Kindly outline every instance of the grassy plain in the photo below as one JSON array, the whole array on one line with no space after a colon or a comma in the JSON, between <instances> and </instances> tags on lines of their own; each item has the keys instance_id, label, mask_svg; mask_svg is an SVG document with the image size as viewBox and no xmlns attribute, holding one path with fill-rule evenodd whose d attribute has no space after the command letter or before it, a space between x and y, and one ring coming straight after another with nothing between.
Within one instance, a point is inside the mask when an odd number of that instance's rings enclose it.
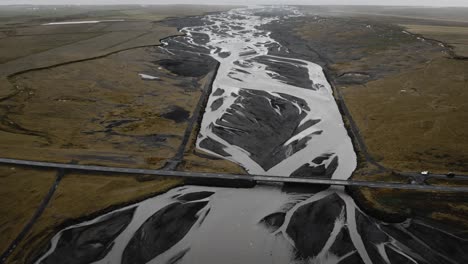
<instances>
[{"instance_id":1,"label":"grassy plain","mask_svg":"<svg viewBox=\"0 0 468 264\"><path fill-rule=\"evenodd\" d=\"M51 170L37 170L18 167L0 165L0 231L1 235L0 244L0 252L4 252L11 243L21 231L26 224L32 217L35 211L49 190L55 180L55 176L56 172Z\"/></svg>"},{"instance_id":2,"label":"grassy plain","mask_svg":"<svg viewBox=\"0 0 468 264\"><path fill-rule=\"evenodd\" d=\"M2 7L0 13L0 100L15 91L6 79L9 76L23 71L65 63L72 61L88 59L109 54L122 50L143 46L159 45L159 40L168 36L179 34L176 28L162 25L160 21L170 17L199 15L204 13L225 10L230 7L222 6L164 5L162 6L104 6L100 7L92 6L19 6ZM92 24L60 25L43 25L44 23L70 21L88 21L90 20L125 20Z\"/></svg>"},{"instance_id":3,"label":"grassy plain","mask_svg":"<svg viewBox=\"0 0 468 264\"><path fill-rule=\"evenodd\" d=\"M3 155L11 158L68 162L75 160L88 164L161 168L169 157L174 156L185 132L188 117L192 115L201 94L200 86L202 81L189 77L175 76L154 62L169 58L152 48L141 48L122 52L103 58L22 74L11 79L20 93L3 103L11 106L4 111L4 119L9 120L1 125L0 138L0 145L8 151ZM160 80L151 81L140 79L139 72L160 78ZM174 113L176 119L164 118L168 113ZM181 119L176 118L180 111Z\"/></svg>"},{"instance_id":4,"label":"grassy plain","mask_svg":"<svg viewBox=\"0 0 468 264\"><path fill-rule=\"evenodd\" d=\"M384 166L397 171L418 171L429 170L433 172L446 173L450 171L468 174L468 128L462 120L466 120L468 116L466 101L468 97L468 62L454 57L450 47L442 47L439 42L460 43L466 40L468 20L466 9L448 8L354 7L309 7L309 13L324 16L322 21L302 25L296 32L326 59L325 65L336 87L343 96L346 104L372 157ZM406 34L404 30L415 31L425 37L438 41L426 40L415 35ZM461 56L461 51L455 47L455 54Z\"/></svg>"},{"instance_id":5,"label":"grassy plain","mask_svg":"<svg viewBox=\"0 0 468 264\"><path fill-rule=\"evenodd\" d=\"M427 25L407 24L401 25L412 33L419 34L427 38L434 39L444 42L453 47L455 54L460 57L468 57L468 27L456 26L443 26Z\"/></svg>"},{"instance_id":6,"label":"grassy plain","mask_svg":"<svg viewBox=\"0 0 468 264\"><path fill-rule=\"evenodd\" d=\"M444 173L452 171L468 174L468 125L460 120L468 120L468 106L465 101L468 96L468 61L436 58L415 69L411 69L361 85L352 85L340 87L354 119L357 124L370 152L378 162L389 168L405 171L419 171L428 170L433 172Z\"/></svg>"},{"instance_id":7,"label":"grassy plain","mask_svg":"<svg viewBox=\"0 0 468 264\"><path fill-rule=\"evenodd\" d=\"M176 28L163 25L160 21L172 17L199 15L204 13L229 9L221 6L182 6L142 6L72 7L46 6L36 10L32 7L8 7L0 9L0 142L1 156L11 158L143 168L160 168L176 153L196 105L202 93L201 89L208 80L205 76L181 76L161 66L158 62L172 59L155 47L162 38L179 34ZM47 208L9 260L14 263L24 263L30 252L45 242L59 228L77 219L82 219L101 212L160 193L183 183L180 179L122 175L66 174ZM19 233L35 211L54 181L56 172L3 166L0 169L0 202L2 234L0 249L2 253ZM193 157L193 145L186 147L190 168L206 171L214 163L225 170L242 171L238 166L226 161L218 161L208 157ZM102 20L121 19L126 21L91 24L46 26L42 23L67 21ZM147 80L140 77L140 73L158 77L158 80Z\"/></svg>"}]
</instances>

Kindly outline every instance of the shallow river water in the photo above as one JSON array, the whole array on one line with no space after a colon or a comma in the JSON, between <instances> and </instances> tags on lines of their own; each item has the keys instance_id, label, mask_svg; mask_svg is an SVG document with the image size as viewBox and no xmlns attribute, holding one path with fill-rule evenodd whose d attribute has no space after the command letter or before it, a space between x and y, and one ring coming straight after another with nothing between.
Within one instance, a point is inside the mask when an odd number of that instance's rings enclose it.
<instances>
[{"instance_id":1,"label":"shallow river water","mask_svg":"<svg viewBox=\"0 0 468 264\"><path fill-rule=\"evenodd\" d=\"M252 189L245 189L187 186L176 188L166 193L67 228L57 233L50 242L50 247L37 259L37 263L286 263L468 263L467 256L463 249L467 244L467 240L438 226L421 219L412 219L396 224L388 224L368 216L358 208L352 198L339 187L323 187L305 192L292 186L274 185L260 185ZM263 8L238 9L223 13L204 16L204 25L184 28L185 37L166 41L163 48L173 54L173 46L197 52L203 50L220 63L202 122L197 142L197 147L216 156L233 161L253 174L305 177L309 176L348 179L356 166L356 157L330 86L320 66L311 62L287 57L289 51L258 27L273 21L301 15L295 8L285 8L277 15L271 16L273 9ZM272 49L285 56L269 55Z\"/></svg>"}]
</instances>

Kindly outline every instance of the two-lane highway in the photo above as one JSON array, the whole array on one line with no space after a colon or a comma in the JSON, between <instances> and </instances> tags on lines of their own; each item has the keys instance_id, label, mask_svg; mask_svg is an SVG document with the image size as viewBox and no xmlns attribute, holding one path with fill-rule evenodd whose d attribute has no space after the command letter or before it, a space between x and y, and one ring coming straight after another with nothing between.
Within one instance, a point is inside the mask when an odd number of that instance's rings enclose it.
<instances>
[{"instance_id":1,"label":"two-lane highway","mask_svg":"<svg viewBox=\"0 0 468 264\"><path fill-rule=\"evenodd\" d=\"M346 180L339 180L313 177L303 178L276 176L254 175L225 174L221 173L209 173L195 172L175 171L144 169L100 166L86 165L70 164L36 161L0 158L0 163L5 164L27 166L82 171L114 173L133 174L141 174L161 176L166 176L179 177L191 179L207 179L233 181L237 181L241 180L255 183L259 182L274 183L296 183L322 185L351 186L376 188L417 190L428 191L451 192L468 192L468 187L456 186L440 186L426 185L408 184L385 182L362 181Z\"/></svg>"}]
</instances>

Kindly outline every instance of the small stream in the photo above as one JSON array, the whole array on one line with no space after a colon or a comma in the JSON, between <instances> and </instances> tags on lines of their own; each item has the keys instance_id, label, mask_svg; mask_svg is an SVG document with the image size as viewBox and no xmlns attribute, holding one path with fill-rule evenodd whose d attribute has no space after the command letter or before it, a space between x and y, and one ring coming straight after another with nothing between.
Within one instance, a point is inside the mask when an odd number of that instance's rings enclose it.
<instances>
[{"instance_id":1,"label":"small stream","mask_svg":"<svg viewBox=\"0 0 468 264\"><path fill-rule=\"evenodd\" d=\"M467 239L455 231L424 219L408 219L401 223L389 224L366 215L340 187L321 186L305 191L294 185L260 185L252 189L245 189L187 186L176 188L163 194L64 229L52 238L49 248L35 263L170 263L362 263L468 263ZM356 155L333 96L332 90L320 66L311 62L287 57L289 51L258 27L275 20L282 20L301 15L297 9L284 7L280 10L266 7L255 7L204 16L203 24L181 29L186 36L166 40L162 49L171 54L176 54L178 49L187 52L208 54L220 63L219 68L201 125L197 143L198 148L213 155L235 162L252 174L348 179L356 167ZM284 56L270 55L273 49Z\"/></svg>"}]
</instances>

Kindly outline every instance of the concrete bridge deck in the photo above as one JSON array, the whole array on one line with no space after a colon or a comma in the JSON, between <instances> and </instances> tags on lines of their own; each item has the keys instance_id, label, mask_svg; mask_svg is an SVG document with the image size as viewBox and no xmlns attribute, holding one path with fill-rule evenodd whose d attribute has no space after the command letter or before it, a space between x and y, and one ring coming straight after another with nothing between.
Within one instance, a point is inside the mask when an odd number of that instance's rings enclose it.
<instances>
[{"instance_id":1,"label":"concrete bridge deck","mask_svg":"<svg viewBox=\"0 0 468 264\"><path fill-rule=\"evenodd\" d=\"M208 180L239 181L251 182L253 184L259 182L282 183L293 183L326 185L347 186L393 189L401 189L446 192L468 192L468 187L460 186L440 186L417 184L409 184L385 182L341 180L314 177L304 178L278 176L256 175L242 175L234 174L212 173L173 171L163 170L143 169L116 167L70 164L47 162L23 160L14 159L0 158L0 164L5 164L27 166L78 171L101 172L108 173L141 174L163 176L180 177L189 179Z\"/></svg>"}]
</instances>

